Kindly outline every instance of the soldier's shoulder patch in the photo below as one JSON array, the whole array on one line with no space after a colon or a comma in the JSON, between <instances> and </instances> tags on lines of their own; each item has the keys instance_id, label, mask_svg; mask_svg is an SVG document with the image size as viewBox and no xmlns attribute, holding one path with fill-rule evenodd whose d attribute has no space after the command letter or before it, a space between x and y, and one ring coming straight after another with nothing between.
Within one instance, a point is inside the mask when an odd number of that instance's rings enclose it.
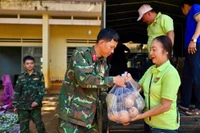
<instances>
[{"instance_id":1,"label":"soldier's shoulder patch","mask_svg":"<svg viewBox=\"0 0 200 133\"><path fill-rule=\"evenodd\" d=\"M26 80L23 78L20 79L21 83L22 82Z\"/></svg>"}]
</instances>

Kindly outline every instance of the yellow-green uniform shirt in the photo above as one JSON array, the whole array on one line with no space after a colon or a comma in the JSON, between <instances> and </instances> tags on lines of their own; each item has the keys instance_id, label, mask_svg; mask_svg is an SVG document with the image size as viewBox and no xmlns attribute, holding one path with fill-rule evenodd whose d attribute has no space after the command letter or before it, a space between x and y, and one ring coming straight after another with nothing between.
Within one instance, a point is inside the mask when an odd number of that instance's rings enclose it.
<instances>
[{"instance_id":1,"label":"yellow-green uniform shirt","mask_svg":"<svg viewBox=\"0 0 200 133\"><path fill-rule=\"evenodd\" d=\"M148 35L148 41L147 43L148 53L150 53L150 46L152 42L152 41L155 37L163 35L167 35L167 31L168 32L172 30L174 30L173 19L167 15L163 14L162 14L159 12L153 22L149 25L148 25L147 29Z\"/></svg>"},{"instance_id":2,"label":"yellow-green uniform shirt","mask_svg":"<svg viewBox=\"0 0 200 133\"><path fill-rule=\"evenodd\" d=\"M169 111L163 113L158 115L154 116L151 117L151 121L149 118L145 118L145 122L149 125L154 128L166 129L171 130L175 130L179 128L180 124L180 115L178 112L176 103L177 99L177 94L181 81L180 83L180 78L178 73L176 69L172 66L169 60L162 65L156 68L155 64L149 68L139 82L139 84L144 87L143 88L145 98L145 102L146 108L145 106L145 111L149 110L149 101L148 103L149 95L149 85L151 80L150 95L150 109L153 108L158 105L161 104L161 99L164 98L172 101L172 104ZM153 74L152 81L151 79L152 73Z\"/></svg>"}]
</instances>

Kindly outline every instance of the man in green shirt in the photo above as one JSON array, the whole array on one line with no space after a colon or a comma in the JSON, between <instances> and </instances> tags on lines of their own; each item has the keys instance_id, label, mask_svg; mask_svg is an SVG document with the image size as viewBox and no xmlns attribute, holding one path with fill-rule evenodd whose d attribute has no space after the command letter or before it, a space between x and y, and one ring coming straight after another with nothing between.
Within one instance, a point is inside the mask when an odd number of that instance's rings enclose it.
<instances>
[{"instance_id":1,"label":"man in green shirt","mask_svg":"<svg viewBox=\"0 0 200 133\"><path fill-rule=\"evenodd\" d=\"M153 11L153 9L150 5L146 4L144 4L138 9L139 17L137 20L137 21L141 20L147 24L148 24L147 30L148 36L147 49L148 47L148 56L150 52L150 46L152 42L153 39L158 36L165 35L167 36L171 39L172 43L173 46L174 42L174 30L173 19L167 15L163 14L160 13L162 12L157 13ZM150 56L149 57L150 59Z\"/></svg>"}]
</instances>

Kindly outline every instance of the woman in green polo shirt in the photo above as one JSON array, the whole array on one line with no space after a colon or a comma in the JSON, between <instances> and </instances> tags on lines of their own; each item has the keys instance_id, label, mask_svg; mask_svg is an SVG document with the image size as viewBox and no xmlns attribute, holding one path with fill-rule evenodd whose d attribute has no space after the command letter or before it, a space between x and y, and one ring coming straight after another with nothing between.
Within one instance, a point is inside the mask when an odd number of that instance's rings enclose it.
<instances>
[{"instance_id":1,"label":"woman in green polo shirt","mask_svg":"<svg viewBox=\"0 0 200 133\"><path fill-rule=\"evenodd\" d=\"M131 122L134 121L141 119L144 119L145 123L145 128L144 126L145 133L174 133L178 132L178 131L180 124L180 116L177 109L177 94L180 84L180 79L179 75L177 71L171 64L169 60L171 56L172 50L172 43L170 39L166 36L160 36L155 38L152 42L150 49L150 54L152 61L154 64L148 69L140 80L137 84L128 73L128 79L129 79L139 88L137 89L142 88L145 98L145 102L146 106L144 112L131 120Z\"/></svg>"}]
</instances>

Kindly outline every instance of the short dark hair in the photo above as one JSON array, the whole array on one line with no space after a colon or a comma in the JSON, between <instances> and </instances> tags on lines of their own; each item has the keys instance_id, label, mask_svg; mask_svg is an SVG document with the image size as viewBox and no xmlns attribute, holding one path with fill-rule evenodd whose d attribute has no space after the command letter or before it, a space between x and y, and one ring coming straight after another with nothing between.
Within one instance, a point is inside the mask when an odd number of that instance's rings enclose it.
<instances>
[{"instance_id":1,"label":"short dark hair","mask_svg":"<svg viewBox=\"0 0 200 133\"><path fill-rule=\"evenodd\" d=\"M186 4L190 6L191 6L196 3L197 3L197 0L183 0L183 1L180 6L183 7L184 4Z\"/></svg>"},{"instance_id":2,"label":"short dark hair","mask_svg":"<svg viewBox=\"0 0 200 133\"><path fill-rule=\"evenodd\" d=\"M173 46L172 48L172 43L171 39L167 36L159 36L153 39L159 41L162 45L164 50L168 52L168 59L172 58L171 57Z\"/></svg>"},{"instance_id":3,"label":"short dark hair","mask_svg":"<svg viewBox=\"0 0 200 133\"><path fill-rule=\"evenodd\" d=\"M112 39L116 42L118 42L120 38L118 33L114 30L110 28L103 28L105 29L101 29L97 37L97 44L100 40L111 41Z\"/></svg>"},{"instance_id":4,"label":"short dark hair","mask_svg":"<svg viewBox=\"0 0 200 133\"><path fill-rule=\"evenodd\" d=\"M27 62L25 61L28 60L32 60L34 63L35 61L34 57L33 57L29 55L27 57L26 55L23 59L23 63Z\"/></svg>"}]
</instances>

